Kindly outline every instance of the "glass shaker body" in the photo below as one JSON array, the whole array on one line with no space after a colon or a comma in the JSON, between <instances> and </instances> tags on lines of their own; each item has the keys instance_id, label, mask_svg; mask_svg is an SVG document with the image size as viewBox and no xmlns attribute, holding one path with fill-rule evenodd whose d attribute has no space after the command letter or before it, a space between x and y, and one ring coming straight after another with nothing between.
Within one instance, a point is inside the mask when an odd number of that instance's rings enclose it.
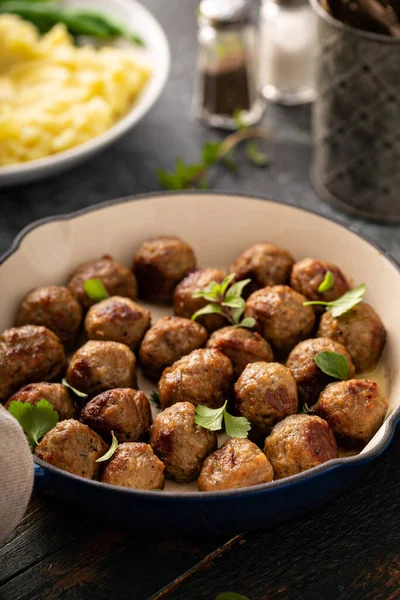
<instances>
[{"instance_id":1,"label":"glass shaker body","mask_svg":"<svg viewBox=\"0 0 400 600\"><path fill-rule=\"evenodd\" d=\"M236 130L237 126L234 117L235 112L241 111L241 120L247 125L252 125L260 120L264 111L264 104L259 96L256 49L257 35L255 27L250 24L234 24L220 28L199 18L197 78L194 103L197 116L212 126Z\"/></svg>"},{"instance_id":2,"label":"glass shaker body","mask_svg":"<svg viewBox=\"0 0 400 600\"><path fill-rule=\"evenodd\" d=\"M314 56L316 36L316 26L315 17L311 8L306 0L262 0L260 20L260 87L263 97L269 100L286 105L294 105L313 101L315 96L314 81Z\"/></svg>"}]
</instances>

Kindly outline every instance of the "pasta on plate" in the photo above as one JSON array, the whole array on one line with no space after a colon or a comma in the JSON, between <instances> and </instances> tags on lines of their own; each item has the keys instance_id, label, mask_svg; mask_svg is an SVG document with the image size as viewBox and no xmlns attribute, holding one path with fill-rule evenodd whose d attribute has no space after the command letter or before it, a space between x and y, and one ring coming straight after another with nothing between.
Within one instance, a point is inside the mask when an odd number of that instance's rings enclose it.
<instances>
[{"instance_id":1,"label":"pasta on plate","mask_svg":"<svg viewBox=\"0 0 400 600\"><path fill-rule=\"evenodd\" d=\"M149 66L144 63L133 48L120 48L105 46L97 49L90 46L76 47L63 24L58 24L42 37L35 26L13 15L1 15L0 20L0 167L41 158L76 146L104 132L128 111L145 86L150 74Z\"/></svg>"}]
</instances>

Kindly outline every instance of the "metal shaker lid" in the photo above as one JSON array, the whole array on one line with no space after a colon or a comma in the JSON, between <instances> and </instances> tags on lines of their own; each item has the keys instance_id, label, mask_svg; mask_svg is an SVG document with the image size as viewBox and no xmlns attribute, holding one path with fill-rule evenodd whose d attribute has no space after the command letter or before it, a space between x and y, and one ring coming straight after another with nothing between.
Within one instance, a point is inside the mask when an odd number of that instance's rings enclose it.
<instances>
[{"instance_id":1,"label":"metal shaker lid","mask_svg":"<svg viewBox=\"0 0 400 600\"><path fill-rule=\"evenodd\" d=\"M246 22L249 20L251 11L251 2L248 0L201 0L199 7L199 16L207 21L212 25L216 27L223 27Z\"/></svg>"}]
</instances>

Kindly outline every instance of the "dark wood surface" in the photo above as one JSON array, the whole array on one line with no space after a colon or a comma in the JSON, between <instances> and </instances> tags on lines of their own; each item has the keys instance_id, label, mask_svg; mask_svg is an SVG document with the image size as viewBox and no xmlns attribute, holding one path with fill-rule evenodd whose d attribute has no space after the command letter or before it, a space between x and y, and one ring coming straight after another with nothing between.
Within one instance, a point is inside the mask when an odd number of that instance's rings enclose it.
<instances>
[{"instance_id":1,"label":"dark wood surface","mask_svg":"<svg viewBox=\"0 0 400 600\"><path fill-rule=\"evenodd\" d=\"M218 593L229 590L244 594L251 600L287 599L292 600L392 600L400 598L400 434L399 430L389 450L370 466L352 489L333 500L326 506L276 528L230 538L206 539L163 539L99 527L88 517L72 512L35 492L24 520L0 551L0 600L44 599L214 600ZM68 212L116 197L159 189L154 173L157 167L170 168L178 155L194 162L204 140L219 137L192 118L190 108L193 86L196 44L195 0L144 0L146 4L160 20L170 40L173 60L170 80L161 100L136 129L103 154L71 172L44 182L9 190L0 190L0 252L5 251L18 231L28 223L41 217ZM367 223L338 214L319 200L308 181L311 158L310 112L308 107L288 109L270 106L263 121L271 132L271 139L266 146L272 163L268 170L257 170L243 162L237 176L221 171L216 173L213 182L215 189L254 194L309 208L329 217L339 218L355 231L362 233L400 259L400 228Z\"/></svg>"}]
</instances>

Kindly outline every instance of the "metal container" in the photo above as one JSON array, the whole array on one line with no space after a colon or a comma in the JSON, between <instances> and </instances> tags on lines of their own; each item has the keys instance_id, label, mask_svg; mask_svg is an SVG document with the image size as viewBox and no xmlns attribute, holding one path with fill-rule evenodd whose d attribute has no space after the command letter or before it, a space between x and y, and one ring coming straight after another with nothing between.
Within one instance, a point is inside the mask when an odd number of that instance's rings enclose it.
<instances>
[{"instance_id":1,"label":"metal container","mask_svg":"<svg viewBox=\"0 0 400 600\"><path fill-rule=\"evenodd\" d=\"M318 18L316 70L316 99L314 107L314 128L315 156L312 174L314 186L323 199L346 211L367 219L391 223L400 223L400 39L352 28L331 17L321 6L318 0L309 0Z\"/></svg>"}]
</instances>

